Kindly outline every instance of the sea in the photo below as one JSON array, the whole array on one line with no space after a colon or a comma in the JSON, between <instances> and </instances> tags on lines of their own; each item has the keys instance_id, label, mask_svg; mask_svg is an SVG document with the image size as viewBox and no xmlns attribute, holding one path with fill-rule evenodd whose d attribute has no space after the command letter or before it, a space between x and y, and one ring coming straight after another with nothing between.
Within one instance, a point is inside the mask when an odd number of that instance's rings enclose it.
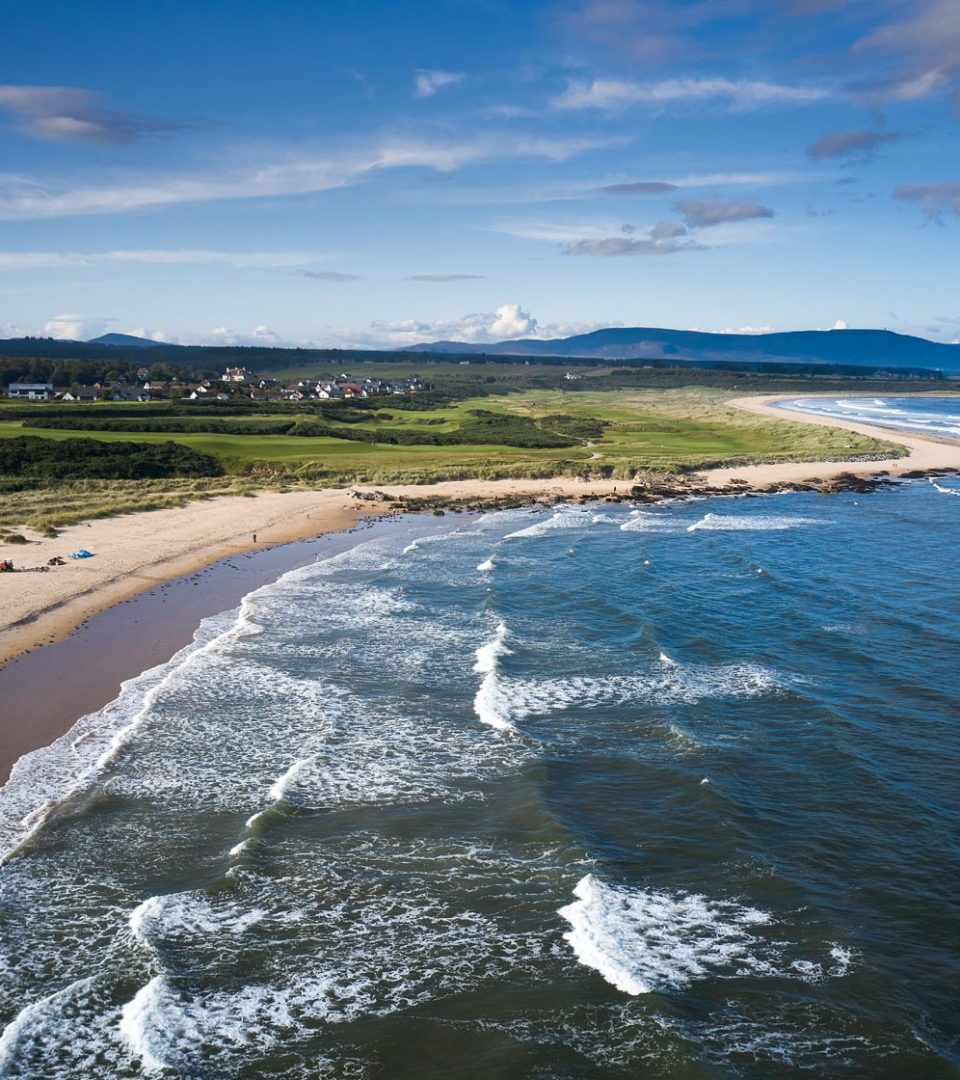
<instances>
[{"instance_id":1,"label":"sea","mask_svg":"<svg viewBox=\"0 0 960 1080\"><path fill-rule=\"evenodd\" d=\"M943 437L960 438L960 396L948 397L840 397L814 396L779 400L776 405L792 410L838 419Z\"/></svg>"},{"instance_id":2,"label":"sea","mask_svg":"<svg viewBox=\"0 0 960 1080\"><path fill-rule=\"evenodd\" d=\"M931 1080L960 1077L960 477L895 482L869 494L738 496L643 505L598 503L397 520L247 596L239 608L206 620L176 657L126 683L120 697L17 765L0 801L0 1076L7 1078L593 1078L847 1077Z\"/></svg>"}]
</instances>

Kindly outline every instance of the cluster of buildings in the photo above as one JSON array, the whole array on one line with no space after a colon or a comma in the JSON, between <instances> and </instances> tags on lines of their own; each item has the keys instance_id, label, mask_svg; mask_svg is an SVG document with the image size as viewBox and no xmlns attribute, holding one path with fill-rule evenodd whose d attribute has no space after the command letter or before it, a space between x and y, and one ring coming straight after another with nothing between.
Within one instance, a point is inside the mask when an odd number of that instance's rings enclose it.
<instances>
[{"instance_id":1,"label":"cluster of buildings","mask_svg":"<svg viewBox=\"0 0 960 1080\"><path fill-rule=\"evenodd\" d=\"M241 397L263 402L366 398L382 395L398 395L414 393L430 388L418 377L391 380L342 374L332 379L301 380L294 384L285 386L270 378L259 378L245 368L231 367L217 380L206 379L193 381L176 378L168 380L151 379L147 369L141 367L134 382L123 377L90 385L59 389L48 383L10 383L7 396L12 399L36 401L48 400L90 402L101 400L136 402L156 400L177 400L197 402L227 402Z\"/></svg>"}]
</instances>

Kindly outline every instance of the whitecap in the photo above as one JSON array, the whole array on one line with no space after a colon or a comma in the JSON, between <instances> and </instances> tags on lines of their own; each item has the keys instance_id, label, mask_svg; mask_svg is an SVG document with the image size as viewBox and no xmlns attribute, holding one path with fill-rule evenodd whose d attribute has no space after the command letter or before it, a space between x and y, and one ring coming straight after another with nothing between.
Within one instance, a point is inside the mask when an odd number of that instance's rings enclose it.
<instances>
[{"instance_id":1,"label":"whitecap","mask_svg":"<svg viewBox=\"0 0 960 1080\"><path fill-rule=\"evenodd\" d=\"M829 523L821 519L798 516L776 515L724 515L708 513L702 519L687 527L687 532L704 530L709 531L769 531L784 530L814 525L823 525Z\"/></svg>"},{"instance_id":2,"label":"whitecap","mask_svg":"<svg viewBox=\"0 0 960 1080\"><path fill-rule=\"evenodd\" d=\"M581 963L598 971L604 979L619 990L632 995L683 988L691 982L717 972L746 969L756 965L755 952L759 943L751 928L772 922L769 913L730 902L711 901L700 895L636 889L606 884L591 874L580 880L573 893L578 899L558 912L572 927L563 935Z\"/></svg>"}]
</instances>

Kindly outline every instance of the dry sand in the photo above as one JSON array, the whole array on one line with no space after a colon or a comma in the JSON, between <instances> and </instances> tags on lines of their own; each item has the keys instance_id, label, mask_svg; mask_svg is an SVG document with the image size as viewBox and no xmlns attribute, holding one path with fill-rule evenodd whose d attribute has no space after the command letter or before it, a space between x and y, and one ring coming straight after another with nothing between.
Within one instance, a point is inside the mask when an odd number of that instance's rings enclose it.
<instances>
[{"instance_id":1,"label":"dry sand","mask_svg":"<svg viewBox=\"0 0 960 1080\"><path fill-rule=\"evenodd\" d=\"M68 527L56 538L40 540L28 546L0 545L0 559L13 559L17 566L42 566L55 554L67 558L72 550L87 548L94 558L71 561L46 573L0 575L0 664L36 647L63 638L93 614L158 583L181 576L230 554L349 528L363 514L383 512L389 504L357 502L345 488L285 493L265 492L251 498L234 496L194 502L182 508L131 514ZM929 439L870 426L795 413L789 418L838 427L905 445L910 456L883 462L784 463L713 469L700 475L708 485L721 488L738 479L760 489L774 483L833 478L843 473L872 474L881 469L891 474L938 468L960 468L960 441ZM544 480L468 480L428 485L385 485L381 490L396 496L460 499L523 495L535 497L605 495L628 486L624 481L580 481L569 477ZM782 420L786 411L769 406L778 396L736 398L731 405Z\"/></svg>"},{"instance_id":2,"label":"dry sand","mask_svg":"<svg viewBox=\"0 0 960 1080\"><path fill-rule=\"evenodd\" d=\"M230 554L350 528L360 515L384 512L390 504L357 502L345 488L286 493L266 492L253 497L231 496L190 503L182 508L158 510L96 520L64 528L58 537L41 539L29 545L0 545L0 559L12 559L17 567L41 567L53 556L65 557L67 564L44 573L0 574L0 665L38 646L63 638L93 614L160 582L181 576ZM618 483L614 481L581 482L566 477L551 480L459 481L428 486L394 485L381 489L395 495L463 499L503 495L608 494ZM70 560L69 553L82 547L94 553L92 559Z\"/></svg>"}]
</instances>

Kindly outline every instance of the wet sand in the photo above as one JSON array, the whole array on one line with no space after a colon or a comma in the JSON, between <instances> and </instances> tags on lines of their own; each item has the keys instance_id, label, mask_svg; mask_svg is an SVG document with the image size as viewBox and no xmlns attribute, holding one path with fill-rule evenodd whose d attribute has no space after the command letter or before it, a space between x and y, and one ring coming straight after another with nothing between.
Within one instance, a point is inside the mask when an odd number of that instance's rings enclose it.
<instances>
[{"instance_id":1,"label":"wet sand","mask_svg":"<svg viewBox=\"0 0 960 1080\"><path fill-rule=\"evenodd\" d=\"M347 549L401 522L399 518L385 521L369 518L349 530L252 552L239 552L180 578L164 582L97 613L66 638L13 660L0 669L0 786L6 781L13 763L21 756L60 737L82 716L101 708L119 695L122 682L164 662L190 642L202 619L235 608L245 595L296 568Z\"/></svg>"}]
</instances>

